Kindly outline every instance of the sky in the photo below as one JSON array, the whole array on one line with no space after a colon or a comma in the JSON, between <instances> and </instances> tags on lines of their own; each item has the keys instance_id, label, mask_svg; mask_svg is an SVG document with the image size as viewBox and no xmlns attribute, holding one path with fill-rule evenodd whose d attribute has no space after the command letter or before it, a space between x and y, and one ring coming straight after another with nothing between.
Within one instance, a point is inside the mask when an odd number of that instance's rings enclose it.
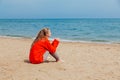
<instances>
[{"instance_id":1,"label":"sky","mask_svg":"<svg viewBox=\"0 0 120 80\"><path fill-rule=\"evenodd\" d=\"M28 18L33 19L33 18L37 19L44 18L120 18L120 0L0 0L0 19L9 18L23 18L27 19Z\"/></svg>"}]
</instances>

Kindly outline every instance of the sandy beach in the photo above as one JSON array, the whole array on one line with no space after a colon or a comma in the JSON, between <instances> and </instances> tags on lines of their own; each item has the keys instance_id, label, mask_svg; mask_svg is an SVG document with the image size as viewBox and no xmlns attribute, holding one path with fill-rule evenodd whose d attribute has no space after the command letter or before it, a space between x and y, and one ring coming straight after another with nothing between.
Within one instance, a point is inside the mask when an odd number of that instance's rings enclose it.
<instances>
[{"instance_id":1,"label":"sandy beach","mask_svg":"<svg viewBox=\"0 0 120 80\"><path fill-rule=\"evenodd\" d=\"M59 63L54 62L55 60L50 56L49 62L47 63L37 64L33 64L29 63L28 59L30 46L32 42L32 39L28 39L10 38L5 38L1 37L0 40L0 80L120 80L120 44L104 44L90 43L70 42L61 42L58 48L57 52L60 56L65 62L63 63L59 62Z\"/></svg>"}]
</instances>

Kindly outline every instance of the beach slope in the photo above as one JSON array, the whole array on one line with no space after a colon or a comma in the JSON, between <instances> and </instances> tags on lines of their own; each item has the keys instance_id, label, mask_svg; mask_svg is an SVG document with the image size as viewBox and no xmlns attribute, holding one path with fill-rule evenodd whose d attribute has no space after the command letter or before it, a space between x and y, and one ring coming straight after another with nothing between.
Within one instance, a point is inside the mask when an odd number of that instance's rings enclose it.
<instances>
[{"instance_id":1,"label":"beach slope","mask_svg":"<svg viewBox=\"0 0 120 80\"><path fill-rule=\"evenodd\" d=\"M65 62L64 63L58 62L59 63L54 62L55 60L51 57L49 58L49 62L40 64L33 64L29 63L28 59L30 46L32 42L32 39L25 39L9 38L5 38L1 37L0 40L0 80L120 80L120 44L106 44L88 43L68 42L61 42L58 48L58 50L57 52L60 56Z\"/></svg>"}]
</instances>

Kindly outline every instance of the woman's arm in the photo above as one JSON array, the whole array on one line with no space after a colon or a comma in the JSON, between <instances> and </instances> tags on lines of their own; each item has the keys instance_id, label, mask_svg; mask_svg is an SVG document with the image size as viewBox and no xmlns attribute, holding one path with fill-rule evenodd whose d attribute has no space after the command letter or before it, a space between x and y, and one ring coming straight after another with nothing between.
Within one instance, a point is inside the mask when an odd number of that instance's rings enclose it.
<instances>
[{"instance_id":1,"label":"woman's arm","mask_svg":"<svg viewBox=\"0 0 120 80\"><path fill-rule=\"evenodd\" d=\"M52 54L54 54L56 51L56 49L59 43L58 39L54 39L54 42L53 40L52 45L49 40L47 41L46 42L46 49Z\"/></svg>"}]
</instances>

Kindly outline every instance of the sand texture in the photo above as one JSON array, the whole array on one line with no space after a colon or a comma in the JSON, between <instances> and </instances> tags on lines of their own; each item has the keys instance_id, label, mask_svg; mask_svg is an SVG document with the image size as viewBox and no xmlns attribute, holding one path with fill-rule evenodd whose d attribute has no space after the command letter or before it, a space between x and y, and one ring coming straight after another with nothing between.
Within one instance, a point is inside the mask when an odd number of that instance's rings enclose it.
<instances>
[{"instance_id":1,"label":"sand texture","mask_svg":"<svg viewBox=\"0 0 120 80\"><path fill-rule=\"evenodd\" d=\"M30 46L32 42L32 39L25 39L9 38L5 38L1 37L0 40L0 80L120 80L120 44L105 44L89 43L69 42L61 42L58 48L57 47L57 52L59 55L65 62L54 62L55 60L50 55L49 62L47 63L37 64L33 64L29 63L28 59Z\"/></svg>"}]
</instances>

